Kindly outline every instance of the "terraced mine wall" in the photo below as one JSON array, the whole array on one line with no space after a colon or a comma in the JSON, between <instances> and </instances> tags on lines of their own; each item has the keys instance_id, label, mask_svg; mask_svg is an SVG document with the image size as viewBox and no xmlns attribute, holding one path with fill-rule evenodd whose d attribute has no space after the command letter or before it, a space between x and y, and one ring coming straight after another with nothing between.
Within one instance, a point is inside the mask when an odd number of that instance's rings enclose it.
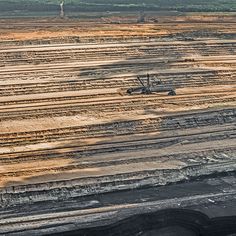
<instances>
[{"instance_id":1,"label":"terraced mine wall","mask_svg":"<svg viewBox=\"0 0 236 236\"><path fill-rule=\"evenodd\" d=\"M84 42L67 42L62 40L58 45L53 40L60 41L61 37L49 21L31 20L5 26L0 47L0 201L0 235L34 235L67 234L92 235L102 231L107 233L124 219L145 213L149 214L176 208L180 210L191 210L193 214L200 211L206 221L196 228L206 234L221 232L221 236L234 233L233 223L235 210L232 205L235 200L235 149L236 99L235 60L236 42L234 38L226 39L223 34L235 34L235 24L226 24L216 21L188 24L188 18L173 18L162 23L162 30L172 28L171 32L160 32L159 23L139 24L116 24L116 30L101 22L96 22L96 26L102 30L96 33L90 22L68 22L64 29L74 27L79 29L73 36L83 38ZM149 72L151 79L161 80L165 85L176 87L177 96L169 96L165 93L127 95L127 89L138 86L137 76L145 77ZM224 225L230 231L214 230L211 226L217 217L228 217ZM205 32L210 27L221 34L206 34L186 40L186 35L194 35L198 32ZM138 233L134 224L129 232L126 227L114 235L120 235L124 232ZM33 28L45 30L43 37L32 32ZM50 44L36 44L46 38ZM22 33L19 28L25 23L25 28ZM126 30L133 26L132 35ZM62 24L58 19L56 26ZM193 217L195 223L200 219ZM178 29L172 27L178 24ZM15 26L14 36L12 30Z\"/></svg>"}]
</instances>

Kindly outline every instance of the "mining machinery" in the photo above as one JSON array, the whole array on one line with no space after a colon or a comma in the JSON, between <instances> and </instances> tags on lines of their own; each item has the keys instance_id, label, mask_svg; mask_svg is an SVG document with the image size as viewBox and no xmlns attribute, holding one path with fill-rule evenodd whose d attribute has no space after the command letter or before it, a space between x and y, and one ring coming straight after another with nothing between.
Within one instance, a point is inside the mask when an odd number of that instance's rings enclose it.
<instances>
[{"instance_id":1,"label":"mining machinery","mask_svg":"<svg viewBox=\"0 0 236 236\"><path fill-rule=\"evenodd\" d=\"M170 96L174 96L176 95L175 88L174 88L171 86L163 84L161 80L151 79L149 74L147 74L146 78L142 79L138 75L137 79L139 82L141 86L127 89L127 93L131 95L135 93L136 94L146 94L159 93L168 92L169 97Z\"/></svg>"}]
</instances>

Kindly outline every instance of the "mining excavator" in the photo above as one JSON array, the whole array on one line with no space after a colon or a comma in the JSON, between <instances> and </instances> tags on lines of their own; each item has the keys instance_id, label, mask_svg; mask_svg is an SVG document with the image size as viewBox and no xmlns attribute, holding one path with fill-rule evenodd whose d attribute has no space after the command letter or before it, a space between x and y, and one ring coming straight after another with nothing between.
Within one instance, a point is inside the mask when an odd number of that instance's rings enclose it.
<instances>
[{"instance_id":1,"label":"mining excavator","mask_svg":"<svg viewBox=\"0 0 236 236\"><path fill-rule=\"evenodd\" d=\"M170 86L163 84L161 80L156 81L155 79L150 80L150 76L151 75L147 74L146 79L141 79L138 75L137 79L141 85L140 87L129 88L127 91L127 93L131 95L131 94L135 93L136 94L146 94L157 93L168 92L169 97L170 96L174 96L176 95L175 88L174 88L171 86Z\"/></svg>"}]
</instances>

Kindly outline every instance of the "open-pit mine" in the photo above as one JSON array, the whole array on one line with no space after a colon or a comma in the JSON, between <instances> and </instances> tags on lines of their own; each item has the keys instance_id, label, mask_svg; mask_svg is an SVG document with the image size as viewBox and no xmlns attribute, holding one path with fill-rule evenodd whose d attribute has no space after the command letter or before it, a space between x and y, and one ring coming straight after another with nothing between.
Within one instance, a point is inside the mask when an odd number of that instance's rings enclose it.
<instances>
[{"instance_id":1,"label":"open-pit mine","mask_svg":"<svg viewBox=\"0 0 236 236\"><path fill-rule=\"evenodd\" d=\"M36 19L0 20L0 224L0 235L145 235L169 235L167 226L156 233L144 234L150 228L142 222L147 222L148 213L156 226L168 215L166 222L174 222L174 231L183 232L177 235L235 235L236 213L236 17L231 15L194 15L186 16L159 16L156 20L151 17L143 24L137 24L132 17L125 17L95 20L59 19L42 18ZM165 93L137 94L128 94L127 89L140 86L136 76L145 77L147 73L167 86L173 86L176 92L176 96L169 96ZM192 220L195 224L192 230L175 226L178 213L182 223ZM225 228L218 228L224 223L217 223L221 217L226 217ZM196 211L203 215L193 217ZM164 218L159 217L166 210ZM127 225L124 219L130 219ZM156 230L153 224L150 230Z\"/></svg>"}]
</instances>

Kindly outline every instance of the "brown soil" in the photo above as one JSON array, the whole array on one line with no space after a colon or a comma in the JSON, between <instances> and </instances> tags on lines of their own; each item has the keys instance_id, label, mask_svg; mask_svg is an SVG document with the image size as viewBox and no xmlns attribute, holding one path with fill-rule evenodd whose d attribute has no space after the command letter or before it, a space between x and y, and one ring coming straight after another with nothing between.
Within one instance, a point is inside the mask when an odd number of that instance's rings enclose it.
<instances>
[{"instance_id":1,"label":"brown soil","mask_svg":"<svg viewBox=\"0 0 236 236\"><path fill-rule=\"evenodd\" d=\"M213 18L189 17L162 18L158 23L136 24L70 21L31 20L14 22L1 20L0 24L3 29L0 36L0 165L0 201L2 206L56 200L60 198L70 199L74 197L150 185L163 185L193 177L221 172L235 171L236 165L235 157L236 91L236 39L226 37L236 33L236 25L230 17ZM131 87L139 86L136 75L144 76L149 72L152 78L160 78L164 84L174 86L176 90L177 96L169 96L165 93L146 95L127 95L126 90Z\"/></svg>"}]
</instances>

